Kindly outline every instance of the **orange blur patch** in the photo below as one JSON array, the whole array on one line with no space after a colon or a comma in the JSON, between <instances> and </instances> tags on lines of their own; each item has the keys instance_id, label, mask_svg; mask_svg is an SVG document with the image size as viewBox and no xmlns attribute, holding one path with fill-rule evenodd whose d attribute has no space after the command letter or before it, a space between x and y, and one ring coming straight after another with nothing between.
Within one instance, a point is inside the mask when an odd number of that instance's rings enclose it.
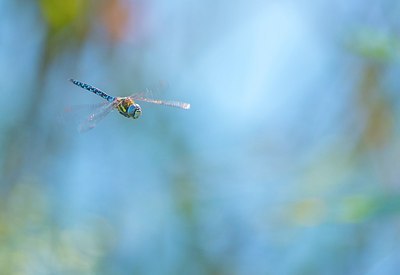
<instances>
[{"instance_id":1,"label":"orange blur patch","mask_svg":"<svg viewBox=\"0 0 400 275\"><path fill-rule=\"evenodd\" d=\"M101 9L101 17L103 22L105 26L109 37L113 42L117 42L123 39L128 30L129 20L131 16L130 12L130 8L124 3L120 0L109 0L104 3Z\"/></svg>"}]
</instances>

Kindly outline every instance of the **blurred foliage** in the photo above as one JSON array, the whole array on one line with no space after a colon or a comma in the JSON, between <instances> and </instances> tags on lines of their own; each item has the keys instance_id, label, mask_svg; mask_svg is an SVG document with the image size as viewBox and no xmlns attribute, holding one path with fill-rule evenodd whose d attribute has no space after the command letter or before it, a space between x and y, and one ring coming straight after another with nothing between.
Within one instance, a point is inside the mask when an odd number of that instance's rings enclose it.
<instances>
[{"instance_id":1,"label":"blurred foliage","mask_svg":"<svg viewBox=\"0 0 400 275\"><path fill-rule=\"evenodd\" d=\"M371 29L366 28L355 32L350 40L350 49L361 56L365 58L370 60L384 62L388 62L399 58L400 46L400 37L393 32L387 31L388 30Z\"/></svg>"},{"instance_id":2,"label":"blurred foliage","mask_svg":"<svg viewBox=\"0 0 400 275\"><path fill-rule=\"evenodd\" d=\"M395 114L393 108L382 87L383 76L383 69L373 64L367 64L362 72L359 89L358 92L360 108L360 116L365 118L365 123L364 130L361 137L360 145L366 146L366 149L377 149L389 144L391 138L393 135L394 120Z\"/></svg>"},{"instance_id":3,"label":"blurred foliage","mask_svg":"<svg viewBox=\"0 0 400 275\"><path fill-rule=\"evenodd\" d=\"M343 213L342 220L348 222L361 222L370 221L374 219L378 219L383 220L386 218L393 216L400 216L400 195L396 194L380 194L378 193L374 195L356 195L349 197L345 198L343 205Z\"/></svg>"},{"instance_id":4,"label":"blurred foliage","mask_svg":"<svg viewBox=\"0 0 400 275\"><path fill-rule=\"evenodd\" d=\"M39 0L39 6L42 13L43 17L47 24L53 31L57 32L69 26L84 14L87 14L88 4L87 0L71 0L67 1L47 0Z\"/></svg>"},{"instance_id":5,"label":"blurred foliage","mask_svg":"<svg viewBox=\"0 0 400 275\"><path fill-rule=\"evenodd\" d=\"M106 251L110 248L111 241L110 234L110 227L100 219L95 218L86 224L72 227L58 225L57 217L53 215L51 203L46 196L43 188L30 180L20 184L15 185L7 198L1 201L0 216L0 274L98 274Z\"/></svg>"}]
</instances>

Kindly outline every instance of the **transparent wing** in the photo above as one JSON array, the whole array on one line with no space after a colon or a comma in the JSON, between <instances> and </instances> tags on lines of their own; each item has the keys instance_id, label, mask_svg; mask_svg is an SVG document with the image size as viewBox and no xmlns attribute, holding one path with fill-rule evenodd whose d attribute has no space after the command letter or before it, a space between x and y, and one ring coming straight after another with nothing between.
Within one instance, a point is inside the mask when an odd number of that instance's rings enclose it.
<instances>
[{"instance_id":1,"label":"transparent wing","mask_svg":"<svg viewBox=\"0 0 400 275\"><path fill-rule=\"evenodd\" d=\"M93 113L100 108L104 106L109 104L109 102L100 102L102 103L92 104L83 104L65 107L63 111L63 115L71 116L71 115L75 116L84 113L88 114L89 113Z\"/></svg>"},{"instance_id":2,"label":"transparent wing","mask_svg":"<svg viewBox=\"0 0 400 275\"><path fill-rule=\"evenodd\" d=\"M58 123L62 124L65 126L72 124L76 127L76 125L78 125L82 122L82 118L84 118L91 114L95 113L106 105L110 103L105 101L97 104L82 104L78 105L68 106L64 108L59 112L57 114L57 119Z\"/></svg>"},{"instance_id":3,"label":"transparent wing","mask_svg":"<svg viewBox=\"0 0 400 275\"><path fill-rule=\"evenodd\" d=\"M104 118L112 111L113 111L115 107L115 103L111 102L110 104L108 101L105 105L104 102L101 106L99 103L100 106L82 122L80 123L78 127L78 131L82 133L88 131L92 129Z\"/></svg>"},{"instance_id":4,"label":"transparent wing","mask_svg":"<svg viewBox=\"0 0 400 275\"><path fill-rule=\"evenodd\" d=\"M167 101L155 99L148 98L143 96L139 94L134 94L136 95L129 96L134 100L141 101L155 104L173 107L184 109L190 109L190 105L191 104L182 102L176 101Z\"/></svg>"}]
</instances>

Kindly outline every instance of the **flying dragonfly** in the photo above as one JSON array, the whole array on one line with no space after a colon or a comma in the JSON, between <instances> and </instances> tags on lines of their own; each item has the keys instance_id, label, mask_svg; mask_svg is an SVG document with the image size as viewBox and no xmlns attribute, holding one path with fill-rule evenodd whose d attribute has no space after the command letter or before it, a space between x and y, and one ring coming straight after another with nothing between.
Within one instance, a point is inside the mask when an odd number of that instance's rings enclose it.
<instances>
[{"instance_id":1,"label":"flying dragonfly","mask_svg":"<svg viewBox=\"0 0 400 275\"><path fill-rule=\"evenodd\" d=\"M108 94L95 87L85 83L73 79L69 79L72 83L97 95L101 97L107 101L96 105L91 114L79 125L78 129L80 132L84 132L94 128L96 124L114 110L118 110L120 114L127 118L138 119L142 113L142 109L140 105L135 101L140 101L150 103L167 106L174 107L182 109L190 109L190 104L176 101L167 101L155 99L148 98L143 96L139 94L134 94L130 96L124 97L115 97Z\"/></svg>"}]
</instances>

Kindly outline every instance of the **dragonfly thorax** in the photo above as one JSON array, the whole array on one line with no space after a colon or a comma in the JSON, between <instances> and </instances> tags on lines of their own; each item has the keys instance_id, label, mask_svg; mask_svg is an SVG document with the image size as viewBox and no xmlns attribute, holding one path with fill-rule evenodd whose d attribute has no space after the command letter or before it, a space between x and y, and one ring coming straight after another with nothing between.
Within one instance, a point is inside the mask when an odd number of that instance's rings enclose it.
<instances>
[{"instance_id":1,"label":"dragonfly thorax","mask_svg":"<svg viewBox=\"0 0 400 275\"><path fill-rule=\"evenodd\" d=\"M119 98L116 100L120 102L117 103L117 108L119 112L119 113L128 118L132 118L135 119L139 118L142 112L139 104L135 103L133 99L129 97L125 98Z\"/></svg>"}]
</instances>

